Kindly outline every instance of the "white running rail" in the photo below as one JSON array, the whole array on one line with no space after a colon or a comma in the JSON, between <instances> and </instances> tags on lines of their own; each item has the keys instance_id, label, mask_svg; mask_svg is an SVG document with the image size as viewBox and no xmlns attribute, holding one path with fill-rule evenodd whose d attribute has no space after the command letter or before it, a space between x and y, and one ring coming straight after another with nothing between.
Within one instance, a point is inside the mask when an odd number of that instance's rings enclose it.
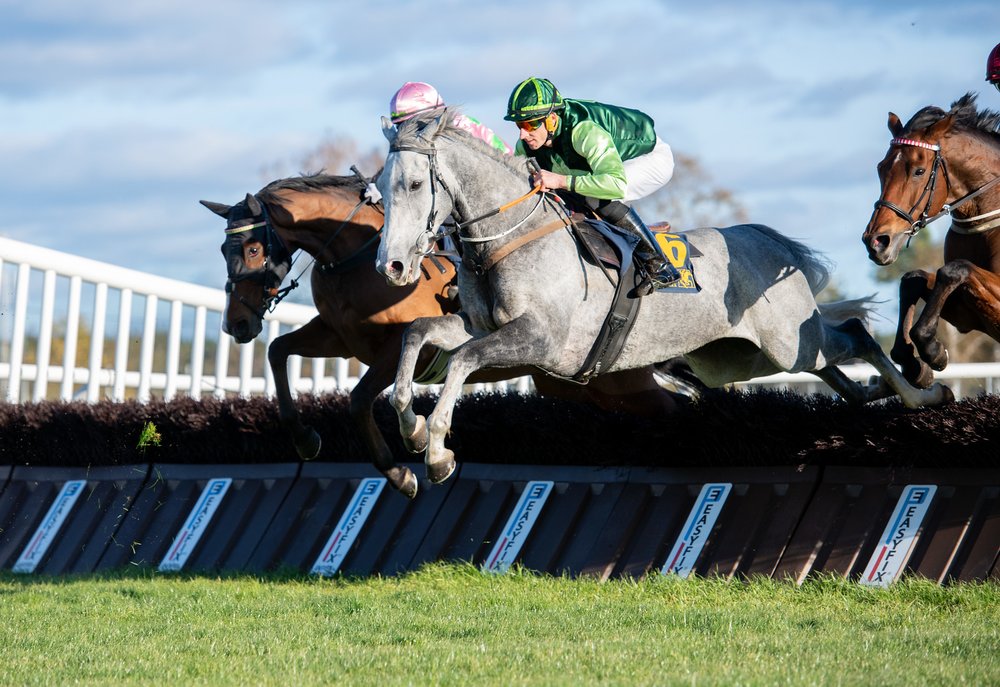
<instances>
[{"instance_id":1,"label":"white running rail","mask_svg":"<svg viewBox=\"0 0 1000 687\"><path fill-rule=\"evenodd\" d=\"M143 402L155 397L168 400L180 394L197 398L207 393L214 396L274 394L274 382L265 358L266 345L280 334L303 325L315 316L314 308L285 302L269 316L260 342L244 345L233 355L231 337L221 333L221 317L226 298L225 292L78 257L0 237L0 395L9 402L50 399L123 400L131 397ZM302 375L302 358L290 359L290 381L296 391L322 392L338 388L350 388L363 368L343 360L333 360L328 373L324 359L310 363L311 375Z\"/></svg>"},{"instance_id":2,"label":"white running rail","mask_svg":"<svg viewBox=\"0 0 1000 687\"><path fill-rule=\"evenodd\" d=\"M0 398L10 402L83 399L87 401L161 398L241 395L274 395L274 381L266 361L266 346L275 338L310 321L316 314L313 307L285 302L268 315L262 335L233 354L231 337L221 333L221 319L226 297L223 291L156 276L0 237ZM294 392L319 393L352 388L366 368L353 359L304 359L293 355L289 361L289 378ZM951 386L957 397L995 390L1000 376L1000 363L952 364L935 376ZM777 374L740 385L764 384L827 394L830 390L811 374ZM470 391L515 389L520 392L530 391L530 377L492 385L474 385ZM869 365L852 365L842 368L851 379L866 380L875 372Z\"/></svg>"}]
</instances>

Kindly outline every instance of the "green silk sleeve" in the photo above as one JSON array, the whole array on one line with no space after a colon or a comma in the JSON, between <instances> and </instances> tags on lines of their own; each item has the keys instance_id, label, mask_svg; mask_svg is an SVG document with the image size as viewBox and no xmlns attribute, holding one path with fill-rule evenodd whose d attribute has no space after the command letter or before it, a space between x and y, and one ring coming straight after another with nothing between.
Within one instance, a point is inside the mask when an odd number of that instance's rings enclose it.
<instances>
[{"instance_id":1,"label":"green silk sleeve","mask_svg":"<svg viewBox=\"0 0 1000 687\"><path fill-rule=\"evenodd\" d=\"M601 199L617 200L624 197L627 184L622 159L609 133L592 122L585 121L579 123L573 130L571 136L573 148L587 160L592 170L590 174L575 175L573 190L580 195Z\"/></svg>"}]
</instances>

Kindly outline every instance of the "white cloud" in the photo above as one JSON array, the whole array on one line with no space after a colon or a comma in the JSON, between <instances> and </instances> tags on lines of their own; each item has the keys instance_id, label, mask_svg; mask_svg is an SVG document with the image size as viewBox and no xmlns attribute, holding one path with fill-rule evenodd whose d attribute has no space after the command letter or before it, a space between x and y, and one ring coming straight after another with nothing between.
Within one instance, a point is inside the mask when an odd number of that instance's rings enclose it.
<instances>
[{"instance_id":1,"label":"white cloud","mask_svg":"<svg viewBox=\"0 0 1000 687\"><path fill-rule=\"evenodd\" d=\"M430 80L449 98L512 141L514 128L502 120L509 90L531 74L551 77L569 97L593 98L646 110L675 149L696 156L718 183L732 190L750 206L752 219L766 222L827 252L838 264L837 278L863 294L877 287L894 300L893 289L874 284L859 237L878 191L874 170L887 145L886 112L892 109L905 119L924 104L947 105L967 90L981 90L985 57L997 40L995 3L958 0L941 13L939 3L921 0L904 5L843 1L788 3L574 2L559 0L534 6L443 0L430 6L423 2L337 3L306 0L277 4L256 0L141 2L47 0L23 4L0 1L5 20L0 29L0 99L5 125L0 132L0 203L5 209L0 234L58 248L77 245L82 254L161 274L217 285L222 263L215 254L217 220L196 203L201 197L231 203L263 185L259 170L274 162L294 160L328 134L352 136L362 150L383 145L378 122L394 89L407 80ZM981 98L984 105L998 107L992 90Z\"/></svg>"}]
</instances>

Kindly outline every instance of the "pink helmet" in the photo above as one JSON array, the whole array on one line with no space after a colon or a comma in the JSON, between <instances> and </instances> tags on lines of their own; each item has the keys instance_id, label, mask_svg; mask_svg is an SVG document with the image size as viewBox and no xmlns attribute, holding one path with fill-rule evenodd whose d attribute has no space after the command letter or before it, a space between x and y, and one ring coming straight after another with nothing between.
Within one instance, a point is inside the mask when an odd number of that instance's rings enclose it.
<instances>
[{"instance_id":1,"label":"pink helmet","mask_svg":"<svg viewBox=\"0 0 1000 687\"><path fill-rule=\"evenodd\" d=\"M424 111L445 106L444 102L435 88L425 82L406 82L393 96L390 103L390 118L393 124L397 124L411 118L417 114Z\"/></svg>"}]
</instances>

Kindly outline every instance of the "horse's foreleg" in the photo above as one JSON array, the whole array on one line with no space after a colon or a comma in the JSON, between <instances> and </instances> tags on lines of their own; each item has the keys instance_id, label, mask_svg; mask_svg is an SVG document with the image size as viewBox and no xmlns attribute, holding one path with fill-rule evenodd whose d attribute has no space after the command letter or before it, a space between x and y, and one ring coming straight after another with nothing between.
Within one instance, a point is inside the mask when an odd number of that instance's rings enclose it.
<instances>
[{"instance_id":1,"label":"horse's foreleg","mask_svg":"<svg viewBox=\"0 0 1000 687\"><path fill-rule=\"evenodd\" d=\"M445 350L451 350L459 346L470 338L461 316L452 314L433 318L419 318L413 321L404 333L394 386L390 401L397 413L400 430L404 443L411 452L420 453L426 449L427 443L426 423L424 418L415 414L412 406L414 377L422 348L429 343Z\"/></svg>"},{"instance_id":2,"label":"horse's foreleg","mask_svg":"<svg viewBox=\"0 0 1000 687\"><path fill-rule=\"evenodd\" d=\"M899 317L895 340L890 353L892 360L901 365L903 377L919 388L928 388L933 382L933 373L930 368L921 358L910 337L910 332L915 318L916 306L919 301L927 298L934 286L934 275L922 270L917 270L905 274L901 279L899 289Z\"/></svg>"},{"instance_id":3,"label":"horse's foreleg","mask_svg":"<svg viewBox=\"0 0 1000 687\"><path fill-rule=\"evenodd\" d=\"M298 455L304 460L310 460L318 456L321 446L321 440L319 435L313 428L303 424L291 394L287 370L287 360L290 355L299 355L305 357L341 357L346 355L346 349L341 343L338 336L328 328L320 318L316 317L301 328L276 338L268 347L268 361L274 377L280 419L284 427L290 432Z\"/></svg>"},{"instance_id":4,"label":"horse's foreleg","mask_svg":"<svg viewBox=\"0 0 1000 687\"><path fill-rule=\"evenodd\" d=\"M921 358L934 370L944 370L948 361L948 351L937 338L937 331L941 315L947 301L957 289L968 282L972 273L977 268L968 260L954 260L947 263L937 271L932 291L926 298L927 303L918 319L910 330L909 334Z\"/></svg>"},{"instance_id":5,"label":"horse's foreleg","mask_svg":"<svg viewBox=\"0 0 1000 687\"><path fill-rule=\"evenodd\" d=\"M450 429L455 405L470 374L484 368L507 368L516 366L541 364L544 360L543 345L539 342L537 323L530 322L524 318L520 318L480 338L472 339L453 352L448 369L448 373L437 403L428 420L428 446L425 460L429 479L433 482L441 482L449 477L455 468L454 453L443 444Z\"/></svg>"},{"instance_id":6,"label":"horse's foreleg","mask_svg":"<svg viewBox=\"0 0 1000 687\"><path fill-rule=\"evenodd\" d=\"M387 345L381 351L355 386L350 395L350 413L355 425L360 431L376 468L384 475L393 487L409 498L415 497L418 489L418 481L410 469L396 464L394 457L375 421L373 413L373 406L376 399L389 385L393 378L400 350L394 345ZM394 344L399 340L395 337L386 340Z\"/></svg>"},{"instance_id":7,"label":"horse's foreleg","mask_svg":"<svg viewBox=\"0 0 1000 687\"><path fill-rule=\"evenodd\" d=\"M906 406L913 408L944 403L954 399L950 390L938 382L927 388L918 388L911 385L896 368L858 318L852 318L834 327L829 327L827 333L831 344L839 349L835 355L827 356L832 361L840 361L857 357L869 362L878 372L881 377L875 384L864 386L850 380L837 368L829 367L815 372L846 398L857 403L863 403L890 396L890 389L897 394Z\"/></svg>"}]
</instances>

